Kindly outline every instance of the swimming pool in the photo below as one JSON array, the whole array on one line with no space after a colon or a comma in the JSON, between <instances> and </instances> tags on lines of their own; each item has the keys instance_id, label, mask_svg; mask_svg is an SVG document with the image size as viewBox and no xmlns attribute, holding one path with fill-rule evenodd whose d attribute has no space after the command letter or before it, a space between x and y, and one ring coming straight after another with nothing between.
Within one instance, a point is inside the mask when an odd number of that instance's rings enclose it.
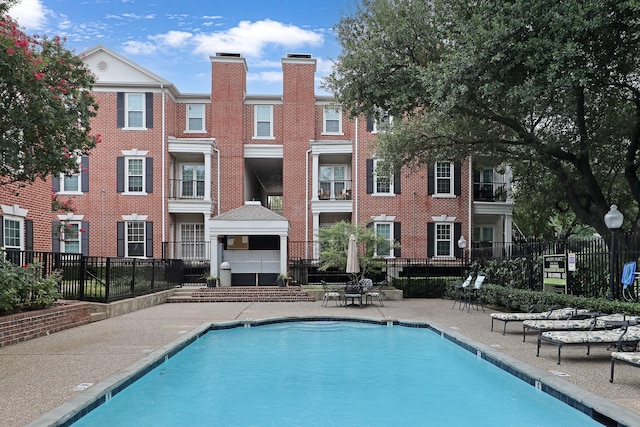
<instances>
[{"instance_id":1,"label":"swimming pool","mask_svg":"<svg viewBox=\"0 0 640 427\"><path fill-rule=\"evenodd\" d=\"M207 327L167 349L165 356L119 381L113 381L105 395L92 401L65 421L66 425L85 414L75 425L306 425L451 425L479 425L511 425L578 426L601 425L591 418L543 392L547 385L536 383L537 388L517 378L488 362L465 343L454 344L455 338L421 324L405 324L412 327L398 327L402 322L383 323L370 321L344 322L333 320L306 322L278 319L259 322L241 322L213 325L214 331L206 333Z\"/></svg>"}]
</instances>

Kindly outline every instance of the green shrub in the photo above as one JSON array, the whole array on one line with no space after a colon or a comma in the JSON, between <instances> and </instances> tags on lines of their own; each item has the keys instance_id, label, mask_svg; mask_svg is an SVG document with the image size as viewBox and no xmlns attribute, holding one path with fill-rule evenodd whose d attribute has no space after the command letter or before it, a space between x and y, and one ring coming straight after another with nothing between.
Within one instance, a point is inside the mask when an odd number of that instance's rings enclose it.
<instances>
[{"instance_id":1,"label":"green shrub","mask_svg":"<svg viewBox=\"0 0 640 427\"><path fill-rule=\"evenodd\" d=\"M60 295L57 289L61 276L60 272L55 272L43 278L42 266L37 261L23 266L18 266L13 264L7 260L4 250L0 248L0 314L4 314L35 309L43 308L52 304Z\"/></svg>"}]
</instances>

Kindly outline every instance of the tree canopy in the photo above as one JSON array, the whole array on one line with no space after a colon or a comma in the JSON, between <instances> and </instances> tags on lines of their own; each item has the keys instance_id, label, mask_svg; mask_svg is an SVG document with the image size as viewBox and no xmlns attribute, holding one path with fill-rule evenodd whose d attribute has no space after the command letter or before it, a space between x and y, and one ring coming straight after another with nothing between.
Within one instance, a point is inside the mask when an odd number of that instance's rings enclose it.
<instances>
[{"instance_id":1,"label":"tree canopy","mask_svg":"<svg viewBox=\"0 0 640 427\"><path fill-rule=\"evenodd\" d=\"M437 159L457 160L471 156L481 156L519 166L520 174L532 171L553 179L549 181L550 194L572 211L579 222L593 226L601 235L608 232L602 217L614 203L625 213L625 228L638 230L640 187L638 168L640 164L640 3L636 0L540 0L533 2L526 0L497 1L483 0L363 0L352 14L342 17L336 28L342 51L325 85L354 116L384 111L404 120L395 120L392 129L379 137L376 152L393 166L404 165L410 168ZM527 197L527 185L539 185L543 182L521 177L516 197Z\"/></svg>"},{"instance_id":2,"label":"tree canopy","mask_svg":"<svg viewBox=\"0 0 640 427\"><path fill-rule=\"evenodd\" d=\"M90 118L95 116L98 106L90 92L95 79L80 58L64 47L63 41L59 37L51 38L26 35L18 26L16 22L6 15L9 5L15 2L0 1L0 158L0 183L4 184L13 182L30 183L39 178L45 179L53 174L77 172L79 167L78 157L84 155L100 141L100 135L91 135Z\"/></svg>"}]
</instances>

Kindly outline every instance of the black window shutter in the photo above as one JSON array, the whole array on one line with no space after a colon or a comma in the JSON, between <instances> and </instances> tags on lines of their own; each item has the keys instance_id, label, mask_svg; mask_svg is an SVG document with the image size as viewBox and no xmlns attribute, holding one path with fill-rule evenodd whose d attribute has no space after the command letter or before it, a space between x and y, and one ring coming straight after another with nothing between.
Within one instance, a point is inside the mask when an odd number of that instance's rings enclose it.
<instances>
[{"instance_id":1,"label":"black window shutter","mask_svg":"<svg viewBox=\"0 0 640 427\"><path fill-rule=\"evenodd\" d=\"M366 193L368 194L372 194L373 192L373 175L374 171L373 168L374 164L373 159L366 159Z\"/></svg>"},{"instance_id":2,"label":"black window shutter","mask_svg":"<svg viewBox=\"0 0 640 427\"><path fill-rule=\"evenodd\" d=\"M427 256L429 257L433 257L435 253L435 223L431 222L427 223Z\"/></svg>"},{"instance_id":3,"label":"black window shutter","mask_svg":"<svg viewBox=\"0 0 640 427\"><path fill-rule=\"evenodd\" d=\"M81 249L82 255L87 256L89 256L89 222L85 221L81 222L81 228L85 231L81 232Z\"/></svg>"},{"instance_id":4,"label":"black window shutter","mask_svg":"<svg viewBox=\"0 0 640 427\"><path fill-rule=\"evenodd\" d=\"M125 105L125 97L124 99L125 94L122 92L118 92L117 95L117 128L124 128L125 122L124 117L125 119L124 103Z\"/></svg>"},{"instance_id":5,"label":"black window shutter","mask_svg":"<svg viewBox=\"0 0 640 427\"><path fill-rule=\"evenodd\" d=\"M56 176L52 178L52 191L56 193L60 191L60 181L59 176Z\"/></svg>"},{"instance_id":6,"label":"black window shutter","mask_svg":"<svg viewBox=\"0 0 640 427\"><path fill-rule=\"evenodd\" d=\"M401 249L400 245L401 241L401 223L399 222L394 222L394 239L398 246L394 248L394 256L397 258L401 257Z\"/></svg>"},{"instance_id":7,"label":"black window shutter","mask_svg":"<svg viewBox=\"0 0 640 427\"><path fill-rule=\"evenodd\" d=\"M461 236L462 225L460 222L456 222L455 224L454 222L454 244L456 256L458 258L462 258L463 253L461 248L459 248L457 243Z\"/></svg>"},{"instance_id":8,"label":"black window shutter","mask_svg":"<svg viewBox=\"0 0 640 427\"><path fill-rule=\"evenodd\" d=\"M461 163L459 162L455 162L454 165L454 194L457 196L461 196Z\"/></svg>"},{"instance_id":9,"label":"black window shutter","mask_svg":"<svg viewBox=\"0 0 640 427\"><path fill-rule=\"evenodd\" d=\"M435 164L429 164L428 167L428 194L432 196L435 192Z\"/></svg>"},{"instance_id":10,"label":"black window shutter","mask_svg":"<svg viewBox=\"0 0 640 427\"><path fill-rule=\"evenodd\" d=\"M4 221L3 216L0 216L0 244L1 246L5 246L4 237Z\"/></svg>"},{"instance_id":11,"label":"black window shutter","mask_svg":"<svg viewBox=\"0 0 640 427\"><path fill-rule=\"evenodd\" d=\"M53 221L52 224L52 252L60 252L60 224L62 224L58 221Z\"/></svg>"},{"instance_id":12,"label":"black window shutter","mask_svg":"<svg viewBox=\"0 0 640 427\"><path fill-rule=\"evenodd\" d=\"M372 132L373 130L374 122L374 118L372 117L367 117L366 122L366 131L368 132Z\"/></svg>"},{"instance_id":13,"label":"black window shutter","mask_svg":"<svg viewBox=\"0 0 640 427\"><path fill-rule=\"evenodd\" d=\"M117 231L117 256L120 257L124 257L125 255L125 223L123 222L117 222L116 233Z\"/></svg>"},{"instance_id":14,"label":"black window shutter","mask_svg":"<svg viewBox=\"0 0 640 427\"><path fill-rule=\"evenodd\" d=\"M148 257L153 257L153 222L146 222L145 225L145 256Z\"/></svg>"},{"instance_id":15,"label":"black window shutter","mask_svg":"<svg viewBox=\"0 0 640 427\"><path fill-rule=\"evenodd\" d=\"M81 161L81 190L84 194L85 193L89 192L89 157L87 156L82 156Z\"/></svg>"},{"instance_id":16,"label":"black window shutter","mask_svg":"<svg viewBox=\"0 0 640 427\"><path fill-rule=\"evenodd\" d=\"M120 193L124 192L125 170L124 159L125 161L124 157L117 157L117 172L116 170L117 176L117 192Z\"/></svg>"},{"instance_id":17,"label":"black window shutter","mask_svg":"<svg viewBox=\"0 0 640 427\"><path fill-rule=\"evenodd\" d=\"M394 180L393 184L394 190L394 194L401 194L401 174L400 170L397 170L394 174Z\"/></svg>"},{"instance_id":18,"label":"black window shutter","mask_svg":"<svg viewBox=\"0 0 640 427\"><path fill-rule=\"evenodd\" d=\"M146 128L153 128L153 93L151 92L146 92L145 95L146 118Z\"/></svg>"},{"instance_id":19,"label":"black window shutter","mask_svg":"<svg viewBox=\"0 0 640 427\"><path fill-rule=\"evenodd\" d=\"M29 220L25 219L24 223L25 229L25 250L28 251L33 251L34 247L34 237L33 220Z\"/></svg>"},{"instance_id":20,"label":"black window shutter","mask_svg":"<svg viewBox=\"0 0 640 427\"><path fill-rule=\"evenodd\" d=\"M145 160L145 175L146 173L145 180L146 192L149 193L153 193L153 158L148 156Z\"/></svg>"}]
</instances>

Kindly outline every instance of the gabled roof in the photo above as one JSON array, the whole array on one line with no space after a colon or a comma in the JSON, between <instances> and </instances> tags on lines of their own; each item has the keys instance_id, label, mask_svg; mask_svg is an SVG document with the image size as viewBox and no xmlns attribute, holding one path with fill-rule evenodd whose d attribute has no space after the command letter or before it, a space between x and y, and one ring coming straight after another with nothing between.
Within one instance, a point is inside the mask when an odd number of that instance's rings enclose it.
<instances>
[{"instance_id":1,"label":"gabled roof","mask_svg":"<svg viewBox=\"0 0 640 427\"><path fill-rule=\"evenodd\" d=\"M175 87L173 83L120 55L102 45L98 45L81 53L80 56L83 61L95 76L96 80L94 87L98 88L102 86L121 87L163 87L171 91L174 96L180 96L179 91Z\"/></svg>"},{"instance_id":2,"label":"gabled roof","mask_svg":"<svg viewBox=\"0 0 640 427\"><path fill-rule=\"evenodd\" d=\"M246 202L245 205L222 214L210 219L210 229L212 233L219 235L229 234L244 235L254 235L259 234L288 236L289 222L286 218L260 205L259 202Z\"/></svg>"}]
</instances>

